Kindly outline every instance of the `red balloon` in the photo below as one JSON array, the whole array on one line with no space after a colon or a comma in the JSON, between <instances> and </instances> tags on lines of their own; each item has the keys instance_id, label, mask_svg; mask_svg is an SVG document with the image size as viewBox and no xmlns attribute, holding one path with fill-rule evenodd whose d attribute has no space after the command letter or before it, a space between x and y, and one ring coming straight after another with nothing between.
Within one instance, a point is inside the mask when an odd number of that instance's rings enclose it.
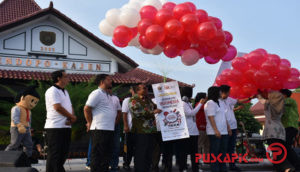
<instances>
[{"instance_id":1,"label":"red balloon","mask_svg":"<svg viewBox=\"0 0 300 172\"><path fill-rule=\"evenodd\" d=\"M225 41L227 45L230 45L231 41L232 43L233 38L232 34L230 32L226 31L224 31L225 35Z\"/></svg>"},{"instance_id":2,"label":"red balloon","mask_svg":"<svg viewBox=\"0 0 300 172\"><path fill-rule=\"evenodd\" d=\"M189 32L187 36L188 40L192 43L195 44L199 44L199 41L197 37L197 33L195 32ZM202 45L197 46L199 47Z\"/></svg>"},{"instance_id":3,"label":"red balloon","mask_svg":"<svg viewBox=\"0 0 300 172\"><path fill-rule=\"evenodd\" d=\"M291 62L290 64L289 60L285 59L281 59L281 65L288 66L286 67L291 67Z\"/></svg>"},{"instance_id":4,"label":"red balloon","mask_svg":"<svg viewBox=\"0 0 300 172\"><path fill-rule=\"evenodd\" d=\"M139 41L140 45L143 47L147 49L151 49L154 48L157 44L154 42L149 41L146 37L147 36L141 35L140 34Z\"/></svg>"},{"instance_id":5,"label":"red balloon","mask_svg":"<svg viewBox=\"0 0 300 172\"><path fill-rule=\"evenodd\" d=\"M197 8L196 7L192 2L184 2L186 3L182 3L188 5L191 11L194 12L195 12Z\"/></svg>"},{"instance_id":6,"label":"red balloon","mask_svg":"<svg viewBox=\"0 0 300 172\"><path fill-rule=\"evenodd\" d=\"M114 44L115 45L122 48L128 46L128 43L121 43L117 41L115 37L114 38L113 36L112 41Z\"/></svg>"},{"instance_id":7,"label":"red balloon","mask_svg":"<svg viewBox=\"0 0 300 172\"><path fill-rule=\"evenodd\" d=\"M153 21L155 20L156 12L157 14L157 9L154 7L150 5L146 5L148 6L144 6L140 9L140 13L141 19L149 19Z\"/></svg>"},{"instance_id":8,"label":"red balloon","mask_svg":"<svg viewBox=\"0 0 300 172\"><path fill-rule=\"evenodd\" d=\"M214 23L217 28L218 29L222 29L222 21L218 18L209 16L208 19Z\"/></svg>"},{"instance_id":9,"label":"red balloon","mask_svg":"<svg viewBox=\"0 0 300 172\"><path fill-rule=\"evenodd\" d=\"M221 44L225 42L225 32L224 34L223 30L219 29L216 34L215 37L208 41L207 44L208 45L211 47L217 47L221 45Z\"/></svg>"},{"instance_id":10,"label":"red balloon","mask_svg":"<svg viewBox=\"0 0 300 172\"><path fill-rule=\"evenodd\" d=\"M285 65L280 64L282 65L279 66L278 77L279 77L281 81L286 81L290 76L291 72L290 67L289 67Z\"/></svg>"},{"instance_id":11,"label":"red balloon","mask_svg":"<svg viewBox=\"0 0 300 172\"><path fill-rule=\"evenodd\" d=\"M192 13L192 11L189 5L182 3L183 4L179 4L174 7L173 12L174 18L179 19L184 15L190 13Z\"/></svg>"},{"instance_id":12,"label":"red balloon","mask_svg":"<svg viewBox=\"0 0 300 172\"><path fill-rule=\"evenodd\" d=\"M239 97L241 94L241 88L238 86L233 86L232 88L231 86L230 93L230 97L236 98L240 98Z\"/></svg>"},{"instance_id":13,"label":"red balloon","mask_svg":"<svg viewBox=\"0 0 300 172\"><path fill-rule=\"evenodd\" d=\"M246 55L246 58L250 65L254 67L255 68L259 69L264 61L266 60L265 55L264 57L261 53L255 52L251 52L251 53Z\"/></svg>"},{"instance_id":14,"label":"red balloon","mask_svg":"<svg viewBox=\"0 0 300 172\"><path fill-rule=\"evenodd\" d=\"M291 68L291 77L299 77L300 75L300 74L299 70L295 68Z\"/></svg>"},{"instance_id":15,"label":"red balloon","mask_svg":"<svg viewBox=\"0 0 300 172\"><path fill-rule=\"evenodd\" d=\"M229 61L233 60L236 56L237 54L237 50L234 46L230 45L228 48L226 55L222 57L222 60L225 61Z\"/></svg>"},{"instance_id":16,"label":"red balloon","mask_svg":"<svg viewBox=\"0 0 300 172\"><path fill-rule=\"evenodd\" d=\"M171 19L173 20L169 20L165 25L164 28L167 35L171 37L176 37L180 36L183 32L184 29L182 25L178 20L174 19Z\"/></svg>"},{"instance_id":17,"label":"red balloon","mask_svg":"<svg viewBox=\"0 0 300 172\"><path fill-rule=\"evenodd\" d=\"M275 62L268 60L262 64L261 69L267 71L271 76L275 76L278 72L278 66Z\"/></svg>"},{"instance_id":18,"label":"red balloon","mask_svg":"<svg viewBox=\"0 0 300 172\"><path fill-rule=\"evenodd\" d=\"M172 58L177 57L180 53L181 49L175 44L167 44L164 48L164 53L167 57Z\"/></svg>"},{"instance_id":19,"label":"red balloon","mask_svg":"<svg viewBox=\"0 0 300 172\"><path fill-rule=\"evenodd\" d=\"M228 85L228 82L224 79L223 75L220 75L216 78L215 83L219 86L224 85Z\"/></svg>"},{"instance_id":20,"label":"red balloon","mask_svg":"<svg viewBox=\"0 0 300 172\"><path fill-rule=\"evenodd\" d=\"M230 79L231 73L231 69L226 69L224 70L223 70L221 74L223 79L227 81L227 83Z\"/></svg>"},{"instance_id":21,"label":"red balloon","mask_svg":"<svg viewBox=\"0 0 300 172\"><path fill-rule=\"evenodd\" d=\"M255 77L256 69L250 69L245 72L245 76L247 79L249 81L253 83L255 83Z\"/></svg>"},{"instance_id":22,"label":"red balloon","mask_svg":"<svg viewBox=\"0 0 300 172\"><path fill-rule=\"evenodd\" d=\"M194 14L187 14L183 16L182 16L180 20L180 21L182 24L186 32L190 32L195 30L196 29L199 22L199 21L196 15Z\"/></svg>"},{"instance_id":23,"label":"red balloon","mask_svg":"<svg viewBox=\"0 0 300 172\"><path fill-rule=\"evenodd\" d=\"M233 68L242 72L245 72L251 68L249 66L247 60L241 57L236 57L232 62L232 64Z\"/></svg>"},{"instance_id":24,"label":"red balloon","mask_svg":"<svg viewBox=\"0 0 300 172\"><path fill-rule=\"evenodd\" d=\"M242 87L243 92L251 96L251 95L255 95L257 92L257 88L254 84L248 83L246 85L245 83Z\"/></svg>"},{"instance_id":25,"label":"red balloon","mask_svg":"<svg viewBox=\"0 0 300 172\"><path fill-rule=\"evenodd\" d=\"M269 73L263 70L259 70L255 72L254 77L256 84L259 88L265 87L264 86L264 84L269 77L270 79L270 77Z\"/></svg>"},{"instance_id":26,"label":"red balloon","mask_svg":"<svg viewBox=\"0 0 300 172\"><path fill-rule=\"evenodd\" d=\"M198 9L197 11L196 9L195 15L198 17L199 23L207 22L208 20L208 13L204 10Z\"/></svg>"},{"instance_id":27,"label":"red balloon","mask_svg":"<svg viewBox=\"0 0 300 172\"><path fill-rule=\"evenodd\" d=\"M266 56L268 55L267 51L264 49L260 48L258 49L257 49L251 52L251 53L254 52L260 53L261 55Z\"/></svg>"},{"instance_id":28,"label":"red balloon","mask_svg":"<svg viewBox=\"0 0 300 172\"><path fill-rule=\"evenodd\" d=\"M171 2L166 2L162 7L162 9L166 9L170 10L174 11L173 10L176 5L175 3Z\"/></svg>"},{"instance_id":29,"label":"red balloon","mask_svg":"<svg viewBox=\"0 0 300 172\"><path fill-rule=\"evenodd\" d=\"M197 29L197 34L199 39L202 40L207 40L211 39L216 36L217 32L217 28L216 27L213 23L209 22L205 22L200 24L199 25Z\"/></svg>"},{"instance_id":30,"label":"red balloon","mask_svg":"<svg viewBox=\"0 0 300 172\"><path fill-rule=\"evenodd\" d=\"M232 83L237 83L238 84L242 79L242 73L236 70L231 70L230 73L229 77L229 81L227 82Z\"/></svg>"},{"instance_id":31,"label":"red balloon","mask_svg":"<svg viewBox=\"0 0 300 172\"><path fill-rule=\"evenodd\" d=\"M131 29L126 26L121 25L121 26L116 27L114 31L113 36L114 40L120 43L121 44L128 44L133 37Z\"/></svg>"},{"instance_id":32,"label":"red balloon","mask_svg":"<svg viewBox=\"0 0 300 172\"><path fill-rule=\"evenodd\" d=\"M219 62L221 60L219 59L215 59L209 56L205 56L207 57L204 57L205 61L210 64L215 64Z\"/></svg>"},{"instance_id":33,"label":"red balloon","mask_svg":"<svg viewBox=\"0 0 300 172\"><path fill-rule=\"evenodd\" d=\"M148 27L152 25L154 23L149 19L142 19L138 24L138 31L141 35L145 35L145 33Z\"/></svg>"},{"instance_id":34,"label":"red balloon","mask_svg":"<svg viewBox=\"0 0 300 172\"><path fill-rule=\"evenodd\" d=\"M225 56L228 50L228 48L226 44L224 43L219 46L210 50L209 55L213 58L220 59L224 56Z\"/></svg>"},{"instance_id":35,"label":"red balloon","mask_svg":"<svg viewBox=\"0 0 300 172\"><path fill-rule=\"evenodd\" d=\"M138 32L138 28L137 27L133 27L132 29L131 27L132 37L132 38L136 37Z\"/></svg>"},{"instance_id":36,"label":"red balloon","mask_svg":"<svg viewBox=\"0 0 300 172\"><path fill-rule=\"evenodd\" d=\"M155 22L160 25L164 26L166 22L167 22L172 19L173 16L172 11L171 11L168 9L163 9L159 10L156 14L155 18Z\"/></svg>"},{"instance_id":37,"label":"red balloon","mask_svg":"<svg viewBox=\"0 0 300 172\"><path fill-rule=\"evenodd\" d=\"M288 89L294 89L299 87L300 85L300 81L299 77L291 77L291 79L290 77L284 85L285 88Z\"/></svg>"},{"instance_id":38,"label":"red balloon","mask_svg":"<svg viewBox=\"0 0 300 172\"><path fill-rule=\"evenodd\" d=\"M268 54L267 59L269 61L271 61L277 65L277 66L281 64L280 63L281 61L279 56L275 54Z\"/></svg>"},{"instance_id":39,"label":"red balloon","mask_svg":"<svg viewBox=\"0 0 300 172\"><path fill-rule=\"evenodd\" d=\"M146 38L150 41L155 43L159 43L163 41L165 37L164 30L162 26L158 25L152 25L148 27L145 34Z\"/></svg>"}]
</instances>

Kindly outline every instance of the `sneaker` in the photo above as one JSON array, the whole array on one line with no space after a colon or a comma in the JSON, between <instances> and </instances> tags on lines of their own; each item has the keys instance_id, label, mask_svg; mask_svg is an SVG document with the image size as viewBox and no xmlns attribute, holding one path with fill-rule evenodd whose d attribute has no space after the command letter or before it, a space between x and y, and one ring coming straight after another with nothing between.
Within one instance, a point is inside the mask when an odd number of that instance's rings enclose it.
<instances>
[{"instance_id":1,"label":"sneaker","mask_svg":"<svg viewBox=\"0 0 300 172\"><path fill-rule=\"evenodd\" d=\"M86 166L87 171L88 170L91 170L90 166Z\"/></svg>"},{"instance_id":2,"label":"sneaker","mask_svg":"<svg viewBox=\"0 0 300 172\"><path fill-rule=\"evenodd\" d=\"M235 166L231 167L228 169L231 171L235 171L240 172L242 170L238 167Z\"/></svg>"}]
</instances>

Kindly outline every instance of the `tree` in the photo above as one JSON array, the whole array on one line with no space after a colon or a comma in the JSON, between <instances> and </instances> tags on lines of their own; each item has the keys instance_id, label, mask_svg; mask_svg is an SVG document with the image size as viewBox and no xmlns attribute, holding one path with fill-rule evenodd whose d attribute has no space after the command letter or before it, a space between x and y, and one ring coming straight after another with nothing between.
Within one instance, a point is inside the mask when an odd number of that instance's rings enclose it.
<instances>
[{"instance_id":1,"label":"tree","mask_svg":"<svg viewBox=\"0 0 300 172\"><path fill-rule=\"evenodd\" d=\"M252 107L252 103L243 104L244 108L235 112L235 114L237 121L238 125L238 129L239 131L243 131L241 125L239 125L239 122L242 121L244 123L246 131L249 133L259 133L259 129L260 130L262 129L262 125L257 121L251 113L250 110L251 105Z\"/></svg>"}]
</instances>

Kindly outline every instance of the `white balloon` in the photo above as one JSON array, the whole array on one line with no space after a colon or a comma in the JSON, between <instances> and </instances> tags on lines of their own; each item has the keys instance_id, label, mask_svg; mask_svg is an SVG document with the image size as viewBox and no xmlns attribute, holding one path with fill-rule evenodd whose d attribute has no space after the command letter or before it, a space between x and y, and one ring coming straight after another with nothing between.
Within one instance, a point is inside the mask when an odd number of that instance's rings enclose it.
<instances>
[{"instance_id":1,"label":"white balloon","mask_svg":"<svg viewBox=\"0 0 300 172\"><path fill-rule=\"evenodd\" d=\"M146 54L150 54L149 49L143 48L145 47L140 46L141 51Z\"/></svg>"},{"instance_id":2,"label":"white balloon","mask_svg":"<svg viewBox=\"0 0 300 172\"><path fill-rule=\"evenodd\" d=\"M152 49L148 50L151 54L156 55L158 55L162 53L163 52L163 48L160 46L158 45Z\"/></svg>"},{"instance_id":3,"label":"white balloon","mask_svg":"<svg viewBox=\"0 0 300 172\"><path fill-rule=\"evenodd\" d=\"M160 0L146 0L143 4L143 6L149 5L153 6L158 10L160 10L162 7L162 2L161 4Z\"/></svg>"},{"instance_id":4,"label":"white balloon","mask_svg":"<svg viewBox=\"0 0 300 172\"><path fill-rule=\"evenodd\" d=\"M169 1L165 0L160 0L161 4L163 5L167 2Z\"/></svg>"},{"instance_id":5,"label":"white balloon","mask_svg":"<svg viewBox=\"0 0 300 172\"><path fill-rule=\"evenodd\" d=\"M136 37L135 37L130 41L128 45L131 46L138 46L136 47L140 46L139 41L139 34L137 34Z\"/></svg>"},{"instance_id":6,"label":"white balloon","mask_svg":"<svg viewBox=\"0 0 300 172\"><path fill-rule=\"evenodd\" d=\"M105 17L106 15L106 21L112 25L113 26L118 26L120 22L119 18L121 11L121 10L114 8L115 9L111 9L107 11Z\"/></svg>"},{"instance_id":7,"label":"white balloon","mask_svg":"<svg viewBox=\"0 0 300 172\"><path fill-rule=\"evenodd\" d=\"M102 33L107 36L113 36L113 33L115 28L111 25L104 19L105 20L102 20L99 24L99 28Z\"/></svg>"},{"instance_id":8,"label":"white balloon","mask_svg":"<svg viewBox=\"0 0 300 172\"><path fill-rule=\"evenodd\" d=\"M126 9L122 9L122 11L119 19L120 19L122 25L124 25L128 27L136 27L140 19L140 16L138 11L130 8L124 8Z\"/></svg>"},{"instance_id":9,"label":"white balloon","mask_svg":"<svg viewBox=\"0 0 300 172\"><path fill-rule=\"evenodd\" d=\"M132 8L138 11L140 10L142 4L134 2L128 4L130 9L131 8Z\"/></svg>"}]
</instances>

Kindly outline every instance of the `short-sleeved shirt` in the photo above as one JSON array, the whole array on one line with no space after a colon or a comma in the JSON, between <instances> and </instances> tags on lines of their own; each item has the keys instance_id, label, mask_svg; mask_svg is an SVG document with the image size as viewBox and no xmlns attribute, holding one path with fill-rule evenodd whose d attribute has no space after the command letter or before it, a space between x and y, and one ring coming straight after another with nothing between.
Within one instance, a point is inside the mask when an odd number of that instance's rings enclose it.
<instances>
[{"instance_id":1,"label":"short-sleeved shirt","mask_svg":"<svg viewBox=\"0 0 300 172\"><path fill-rule=\"evenodd\" d=\"M225 99L220 99L220 101L222 101L225 105L225 112L227 121L231 129L237 129L237 123L236 118L234 112L234 108L237 102L237 100L230 97L229 97Z\"/></svg>"},{"instance_id":2,"label":"short-sleeved shirt","mask_svg":"<svg viewBox=\"0 0 300 172\"><path fill-rule=\"evenodd\" d=\"M114 95L110 95L112 96L110 97L113 103L114 107L114 110L117 114L117 112L122 110L120 103L120 101L118 97Z\"/></svg>"},{"instance_id":3,"label":"short-sleeved shirt","mask_svg":"<svg viewBox=\"0 0 300 172\"><path fill-rule=\"evenodd\" d=\"M147 98L143 99L139 98L137 95L130 98L129 103L129 109L132 115L132 127L131 132L135 133L144 134L153 133L157 132L157 130L155 124L155 117L153 112L155 107L154 103L149 99Z\"/></svg>"},{"instance_id":4,"label":"short-sleeved shirt","mask_svg":"<svg viewBox=\"0 0 300 172\"><path fill-rule=\"evenodd\" d=\"M117 113L116 114L114 102L113 104L112 101L111 97L107 92L100 88L99 88L90 93L90 94L86 103L86 106L88 106L92 108L92 119L91 130L106 130L113 131L115 126L115 121Z\"/></svg>"},{"instance_id":5,"label":"short-sleeved shirt","mask_svg":"<svg viewBox=\"0 0 300 172\"><path fill-rule=\"evenodd\" d=\"M131 130L132 126L132 116L129 110L129 103L130 97L127 98L126 97L123 101L122 106L122 113L127 113L127 120L129 129Z\"/></svg>"},{"instance_id":6,"label":"short-sleeved shirt","mask_svg":"<svg viewBox=\"0 0 300 172\"><path fill-rule=\"evenodd\" d=\"M46 108L47 112L47 116L45 126L44 128L48 129L51 128L71 128L71 126L70 125L66 125L67 119L68 121L67 117L64 116L55 110L54 107L55 104L59 104L70 113L72 114L72 106L70 98L68 93L67 90L59 88L58 86L52 86L46 91L45 96Z\"/></svg>"},{"instance_id":7,"label":"short-sleeved shirt","mask_svg":"<svg viewBox=\"0 0 300 172\"><path fill-rule=\"evenodd\" d=\"M283 125L285 128L290 127L292 127L298 129L298 124L299 116L297 103L294 99L290 98L286 98L285 100L284 113L282 117L281 116L281 121Z\"/></svg>"},{"instance_id":8,"label":"short-sleeved shirt","mask_svg":"<svg viewBox=\"0 0 300 172\"><path fill-rule=\"evenodd\" d=\"M208 118L209 116L213 116L218 130L221 134L222 135L227 135L228 133L227 126L224 103L222 103L219 99L219 105L215 102L212 100L210 100L205 104L204 109L207 123L206 130L207 135L215 135L214 129L213 129L211 124Z\"/></svg>"}]
</instances>

